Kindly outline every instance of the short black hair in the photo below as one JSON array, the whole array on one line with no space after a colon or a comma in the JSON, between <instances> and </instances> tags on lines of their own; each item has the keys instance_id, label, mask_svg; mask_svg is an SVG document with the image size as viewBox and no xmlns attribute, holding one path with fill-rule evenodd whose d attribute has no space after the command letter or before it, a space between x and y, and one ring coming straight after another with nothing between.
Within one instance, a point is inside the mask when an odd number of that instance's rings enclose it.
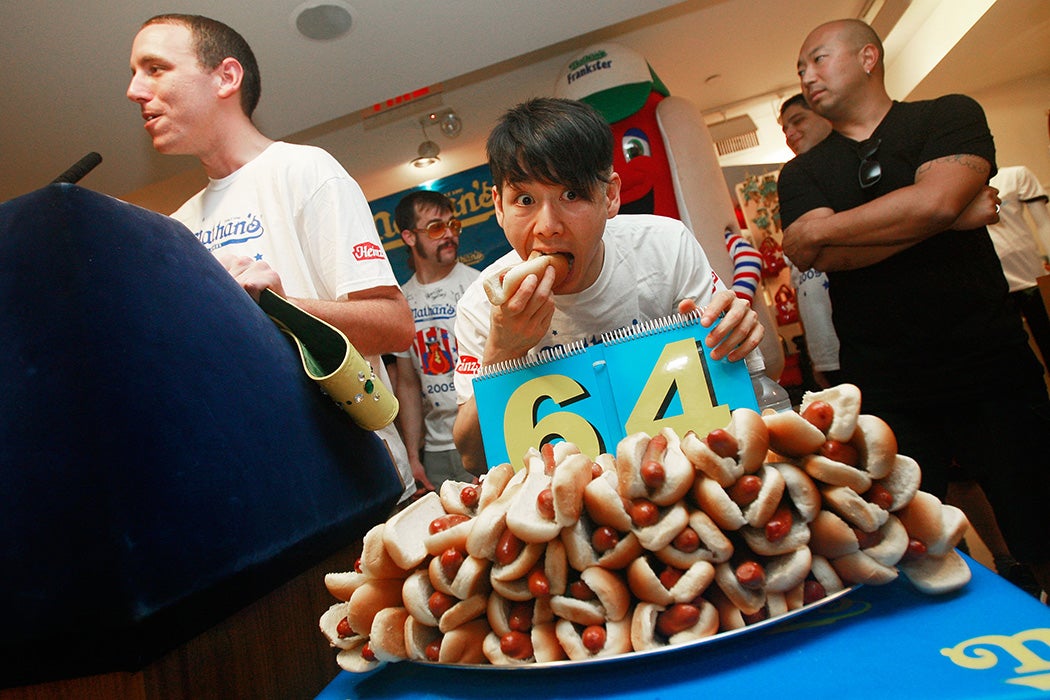
<instances>
[{"instance_id":1,"label":"short black hair","mask_svg":"<svg viewBox=\"0 0 1050 700\"><path fill-rule=\"evenodd\" d=\"M580 101L557 98L536 98L513 107L502 116L488 137L487 154L495 188L501 189L504 185L532 181L566 186L587 200L595 199L601 185L610 183L613 167L613 138L610 126L595 109Z\"/></svg>"},{"instance_id":2,"label":"short black hair","mask_svg":"<svg viewBox=\"0 0 1050 700\"><path fill-rule=\"evenodd\" d=\"M247 41L237 32L227 25L219 21L199 15L169 13L155 16L143 23L143 27L155 24L175 24L185 26L190 30L198 63L207 70L215 69L224 59L231 57L237 60L242 66L244 73L241 86L240 101L242 110L250 119L259 101L261 94L261 76L255 56Z\"/></svg>"},{"instance_id":3,"label":"short black hair","mask_svg":"<svg viewBox=\"0 0 1050 700\"><path fill-rule=\"evenodd\" d=\"M455 212L454 204L445 194L437 191L421 189L411 192L402 198L395 207L394 218L398 231L410 230L415 227L417 211L418 208L429 206L435 207L442 211Z\"/></svg>"},{"instance_id":4,"label":"short black hair","mask_svg":"<svg viewBox=\"0 0 1050 700\"><path fill-rule=\"evenodd\" d=\"M779 115L779 119L782 120L785 112L790 106L799 106L810 111L811 108L806 101L802 93L798 93L784 101L780 106Z\"/></svg>"}]
</instances>

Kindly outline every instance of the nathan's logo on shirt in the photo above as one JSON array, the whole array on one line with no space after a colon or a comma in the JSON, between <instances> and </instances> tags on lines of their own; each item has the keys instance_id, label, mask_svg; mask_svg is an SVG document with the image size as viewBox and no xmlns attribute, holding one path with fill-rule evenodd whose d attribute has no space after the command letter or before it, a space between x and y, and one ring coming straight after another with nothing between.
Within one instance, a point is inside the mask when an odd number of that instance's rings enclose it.
<instances>
[{"instance_id":1,"label":"nathan's logo on shirt","mask_svg":"<svg viewBox=\"0 0 1050 700\"><path fill-rule=\"evenodd\" d=\"M365 242L354 246L352 250L353 256L357 261L368 260L380 260L385 258L383 249L377 244L369 242Z\"/></svg>"},{"instance_id":2,"label":"nathan's logo on shirt","mask_svg":"<svg viewBox=\"0 0 1050 700\"><path fill-rule=\"evenodd\" d=\"M460 356L460 357L455 370L457 374L470 375L476 374L480 370L481 364L477 358L470 356Z\"/></svg>"},{"instance_id":3,"label":"nathan's logo on shirt","mask_svg":"<svg viewBox=\"0 0 1050 700\"><path fill-rule=\"evenodd\" d=\"M426 321L454 319L456 315L456 308L455 304L442 303L438 304L434 304L412 309L415 322Z\"/></svg>"},{"instance_id":4,"label":"nathan's logo on shirt","mask_svg":"<svg viewBox=\"0 0 1050 700\"><path fill-rule=\"evenodd\" d=\"M414 345L420 360L420 365L424 374L432 376L444 375L450 373L453 369L455 350L455 338L451 337L448 330L434 327L430 327L424 331L417 331Z\"/></svg>"},{"instance_id":5,"label":"nathan's logo on shirt","mask_svg":"<svg viewBox=\"0 0 1050 700\"><path fill-rule=\"evenodd\" d=\"M193 233L209 250L214 250L225 245L245 242L252 239L261 237L265 232L262 222L255 215L249 214L242 217L231 218L216 224L213 228L199 230Z\"/></svg>"}]
</instances>

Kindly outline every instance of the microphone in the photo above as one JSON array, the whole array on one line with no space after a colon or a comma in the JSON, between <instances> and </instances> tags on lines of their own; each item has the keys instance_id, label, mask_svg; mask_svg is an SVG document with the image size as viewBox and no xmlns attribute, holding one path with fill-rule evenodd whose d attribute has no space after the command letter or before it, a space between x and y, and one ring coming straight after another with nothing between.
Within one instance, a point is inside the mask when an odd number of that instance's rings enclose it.
<instances>
[{"instance_id":1,"label":"microphone","mask_svg":"<svg viewBox=\"0 0 1050 700\"><path fill-rule=\"evenodd\" d=\"M72 184L77 182L103 161L100 154L96 152L90 152L84 156L69 168L51 182L51 184L66 183Z\"/></svg>"}]
</instances>

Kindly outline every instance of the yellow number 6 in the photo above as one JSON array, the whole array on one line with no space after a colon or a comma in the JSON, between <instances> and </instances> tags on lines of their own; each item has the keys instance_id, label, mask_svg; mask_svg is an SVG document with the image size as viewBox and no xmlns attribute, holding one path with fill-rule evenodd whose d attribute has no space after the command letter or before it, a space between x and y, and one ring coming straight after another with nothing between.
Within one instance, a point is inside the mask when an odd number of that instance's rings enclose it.
<instances>
[{"instance_id":1,"label":"yellow number 6","mask_svg":"<svg viewBox=\"0 0 1050 700\"><path fill-rule=\"evenodd\" d=\"M604 442L596 427L583 417L570 411L557 411L537 420L541 404L548 400L553 401L561 408L591 396L587 389L571 377L555 374L534 378L520 385L509 398L504 416L504 437L510 462L518 469L523 466L523 457L530 447L538 449L545 443L559 437L576 445L582 453L593 457L605 451Z\"/></svg>"}]
</instances>

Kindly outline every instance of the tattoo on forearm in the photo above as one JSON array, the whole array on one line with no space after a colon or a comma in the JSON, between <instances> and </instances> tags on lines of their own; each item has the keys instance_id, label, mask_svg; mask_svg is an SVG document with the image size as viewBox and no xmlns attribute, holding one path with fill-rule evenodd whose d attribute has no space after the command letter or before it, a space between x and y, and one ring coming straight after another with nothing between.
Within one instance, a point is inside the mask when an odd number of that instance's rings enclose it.
<instances>
[{"instance_id":1,"label":"tattoo on forearm","mask_svg":"<svg viewBox=\"0 0 1050 700\"><path fill-rule=\"evenodd\" d=\"M930 169L933 165L943 163L958 163L970 169L979 174L987 176L990 171L990 165L987 160L978 156L967 154L954 154L926 162L919 166L916 172L916 176L921 175Z\"/></svg>"}]
</instances>

